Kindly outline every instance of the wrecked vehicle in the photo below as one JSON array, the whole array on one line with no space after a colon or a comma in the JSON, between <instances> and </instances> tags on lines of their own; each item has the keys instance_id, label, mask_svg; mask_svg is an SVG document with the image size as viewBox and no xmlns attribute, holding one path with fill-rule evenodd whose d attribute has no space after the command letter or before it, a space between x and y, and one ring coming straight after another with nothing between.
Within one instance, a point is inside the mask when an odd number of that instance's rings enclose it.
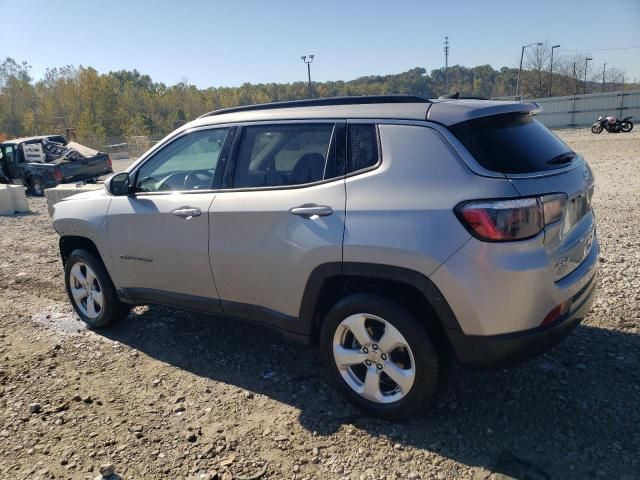
<instances>
[{"instance_id":1,"label":"wrecked vehicle","mask_svg":"<svg viewBox=\"0 0 640 480\"><path fill-rule=\"evenodd\" d=\"M112 163L108 154L94 150L75 142L68 142L62 135L46 135L8 140L0 144L0 183L22 183L32 195L42 196L46 188L54 187L61 183L68 183L82 181L92 181L101 175L112 173Z\"/></svg>"}]
</instances>

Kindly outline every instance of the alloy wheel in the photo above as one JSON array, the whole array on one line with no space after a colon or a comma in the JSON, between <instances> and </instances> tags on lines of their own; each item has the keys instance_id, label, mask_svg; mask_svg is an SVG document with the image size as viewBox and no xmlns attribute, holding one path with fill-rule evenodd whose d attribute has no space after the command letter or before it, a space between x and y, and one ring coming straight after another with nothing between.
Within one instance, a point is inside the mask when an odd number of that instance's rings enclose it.
<instances>
[{"instance_id":1,"label":"alloy wheel","mask_svg":"<svg viewBox=\"0 0 640 480\"><path fill-rule=\"evenodd\" d=\"M72 296L75 304L84 315L91 319L97 319L101 314L104 308L104 298L102 286L95 273L90 266L82 262L77 262L71 269L69 275L69 283Z\"/></svg>"},{"instance_id":2,"label":"alloy wheel","mask_svg":"<svg viewBox=\"0 0 640 480\"><path fill-rule=\"evenodd\" d=\"M369 401L386 404L398 401L408 394L414 383L416 374L414 357L408 342L398 329L385 319L371 314L359 313L345 318L338 326L335 332L333 342L333 354L335 362L343 379L352 390Z\"/></svg>"}]
</instances>

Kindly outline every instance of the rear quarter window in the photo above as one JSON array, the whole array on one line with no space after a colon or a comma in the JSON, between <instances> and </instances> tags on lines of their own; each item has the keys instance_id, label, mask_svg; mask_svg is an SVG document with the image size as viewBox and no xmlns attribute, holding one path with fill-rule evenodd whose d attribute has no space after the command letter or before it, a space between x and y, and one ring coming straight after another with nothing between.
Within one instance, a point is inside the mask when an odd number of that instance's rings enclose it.
<instances>
[{"instance_id":1,"label":"rear quarter window","mask_svg":"<svg viewBox=\"0 0 640 480\"><path fill-rule=\"evenodd\" d=\"M469 151L480 165L489 170L497 172L514 174L539 172L565 167L566 163L555 161L572 152L570 148L548 129L529 114L518 114L496 115L463 122L449 127L451 131L456 137Z\"/></svg>"},{"instance_id":2,"label":"rear quarter window","mask_svg":"<svg viewBox=\"0 0 640 480\"><path fill-rule=\"evenodd\" d=\"M347 173L351 173L371 167L377 164L379 159L377 132L376 125L372 124L350 124L348 127L348 148Z\"/></svg>"}]
</instances>

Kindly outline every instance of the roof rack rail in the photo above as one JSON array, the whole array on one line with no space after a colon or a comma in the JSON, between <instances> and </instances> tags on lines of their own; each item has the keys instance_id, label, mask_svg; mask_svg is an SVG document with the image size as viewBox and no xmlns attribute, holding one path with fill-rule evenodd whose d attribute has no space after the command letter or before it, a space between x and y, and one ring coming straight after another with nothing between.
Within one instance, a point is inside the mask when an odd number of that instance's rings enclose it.
<instances>
[{"instance_id":1,"label":"roof rack rail","mask_svg":"<svg viewBox=\"0 0 640 480\"><path fill-rule=\"evenodd\" d=\"M287 101L241 106L217 110L203 114L199 118L230 113L249 111L316 106L328 106L347 105L370 104L397 103L432 103L427 99L422 97L410 95L373 95L369 96L347 96Z\"/></svg>"}]
</instances>

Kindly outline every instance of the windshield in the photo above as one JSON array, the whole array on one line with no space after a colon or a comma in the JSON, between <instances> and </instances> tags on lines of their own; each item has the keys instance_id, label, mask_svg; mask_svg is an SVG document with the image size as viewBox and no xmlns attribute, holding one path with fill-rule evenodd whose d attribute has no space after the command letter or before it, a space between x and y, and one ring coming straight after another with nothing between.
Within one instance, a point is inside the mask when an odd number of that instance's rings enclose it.
<instances>
[{"instance_id":1,"label":"windshield","mask_svg":"<svg viewBox=\"0 0 640 480\"><path fill-rule=\"evenodd\" d=\"M488 170L504 173L530 173L561 168L571 161L571 149L547 128L528 114L514 113L480 118L460 123L452 126L450 130L464 145L481 165Z\"/></svg>"}]
</instances>

